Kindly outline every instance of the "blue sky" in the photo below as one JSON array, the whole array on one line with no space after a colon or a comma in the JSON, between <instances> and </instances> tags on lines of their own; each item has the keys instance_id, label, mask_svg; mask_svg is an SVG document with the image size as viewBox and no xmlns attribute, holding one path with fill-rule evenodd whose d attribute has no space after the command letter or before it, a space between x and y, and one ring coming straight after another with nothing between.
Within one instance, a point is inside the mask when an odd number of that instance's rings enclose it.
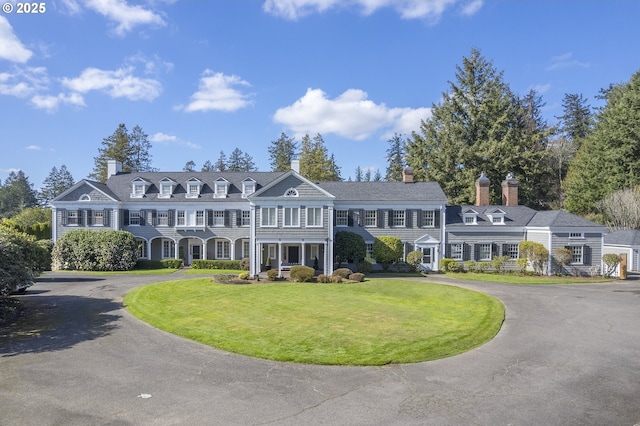
<instances>
[{"instance_id":1,"label":"blue sky","mask_svg":"<svg viewBox=\"0 0 640 426\"><path fill-rule=\"evenodd\" d=\"M17 14L18 3L9 0L13 10L0 12L0 178L4 180L11 170L23 170L38 190L53 166L66 165L77 182L91 173L101 142L123 122L130 131L137 124L150 136L153 165L165 171L178 171L192 159L198 170L207 159L215 162L221 150L228 154L236 147L252 155L260 171L270 170L267 146L284 132L300 141L301 135L321 133L330 152L334 154L344 179L354 175L355 167L385 170L387 141L395 132L407 135L416 130L455 77L455 68L475 47L501 71L513 91L522 95L535 88L547 103L544 112L551 125L560 113L564 93L581 93L596 107L598 89L628 80L640 67L640 2L626 1L336 0L48 0L41 14Z\"/></svg>"}]
</instances>

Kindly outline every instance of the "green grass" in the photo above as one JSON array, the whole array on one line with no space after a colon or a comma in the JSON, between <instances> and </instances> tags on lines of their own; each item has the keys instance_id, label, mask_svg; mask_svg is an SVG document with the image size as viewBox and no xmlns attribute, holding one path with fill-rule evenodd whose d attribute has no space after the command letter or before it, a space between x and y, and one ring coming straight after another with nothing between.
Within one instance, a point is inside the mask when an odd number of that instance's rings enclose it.
<instances>
[{"instance_id":1,"label":"green grass","mask_svg":"<svg viewBox=\"0 0 640 426\"><path fill-rule=\"evenodd\" d=\"M241 270L223 269L195 269L186 269L182 272L186 275L210 274L223 274L238 275L243 272L249 272Z\"/></svg>"},{"instance_id":2,"label":"green grass","mask_svg":"<svg viewBox=\"0 0 640 426\"><path fill-rule=\"evenodd\" d=\"M390 279L374 279L358 284L317 284L283 283L245 285L214 284L208 277L154 284L135 289L125 296L125 306L133 315L163 330L224 350L259 358L300 363L342 365L382 365L392 363L410 363L442 358L465 352L490 340L499 330L504 319L504 308L500 301L484 294L446 285Z\"/></svg>"},{"instance_id":3,"label":"green grass","mask_svg":"<svg viewBox=\"0 0 640 426\"><path fill-rule=\"evenodd\" d=\"M174 273L179 269L169 268L160 268L158 269L135 269L127 271L90 271L68 270L60 270L55 272L73 273L80 274L107 275L118 275L122 274L131 275L168 275Z\"/></svg>"},{"instance_id":4,"label":"green grass","mask_svg":"<svg viewBox=\"0 0 640 426\"><path fill-rule=\"evenodd\" d=\"M595 283L612 281L612 278L594 277L553 276L524 276L512 274L478 273L455 273L447 272L445 276L449 277L464 280L502 283L517 284L558 284Z\"/></svg>"}]
</instances>

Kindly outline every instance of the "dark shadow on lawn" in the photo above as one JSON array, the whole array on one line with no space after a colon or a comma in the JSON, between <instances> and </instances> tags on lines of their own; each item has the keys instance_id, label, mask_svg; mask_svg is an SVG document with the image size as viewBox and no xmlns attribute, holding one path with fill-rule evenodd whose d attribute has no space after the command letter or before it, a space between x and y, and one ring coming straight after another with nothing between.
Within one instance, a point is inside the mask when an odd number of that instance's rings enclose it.
<instances>
[{"instance_id":1,"label":"dark shadow on lawn","mask_svg":"<svg viewBox=\"0 0 640 426\"><path fill-rule=\"evenodd\" d=\"M21 299L21 315L12 323L3 325L0 329L0 357L6 357L26 353L36 353L62 350L72 347L80 342L92 340L108 335L111 331L117 327L116 322L122 315L111 312L121 309L122 305L109 299L99 299L75 296L52 296L31 294Z\"/></svg>"}]
</instances>

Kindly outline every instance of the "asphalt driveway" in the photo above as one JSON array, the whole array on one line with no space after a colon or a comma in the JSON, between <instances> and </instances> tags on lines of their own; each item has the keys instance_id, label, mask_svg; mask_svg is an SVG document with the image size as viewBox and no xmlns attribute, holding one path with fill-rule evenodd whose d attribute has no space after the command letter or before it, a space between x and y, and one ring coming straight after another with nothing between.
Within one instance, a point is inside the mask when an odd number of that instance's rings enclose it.
<instances>
[{"instance_id":1,"label":"asphalt driveway","mask_svg":"<svg viewBox=\"0 0 640 426\"><path fill-rule=\"evenodd\" d=\"M494 425L635 425L640 423L640 282L634 280L617 283L578 285L522 286L446 281L497 296L506 306L506 319L501 331L490 343L462 355L424 363L378 367L334 367L291 364L254 359L213 349L150 327L129 315L122 307L122 297L129 289L149 282L171 280L182 276L111 276L47 273L22 299L28 310L15 326L0 328L0 425Z\"/></svg>"}]
</instances>

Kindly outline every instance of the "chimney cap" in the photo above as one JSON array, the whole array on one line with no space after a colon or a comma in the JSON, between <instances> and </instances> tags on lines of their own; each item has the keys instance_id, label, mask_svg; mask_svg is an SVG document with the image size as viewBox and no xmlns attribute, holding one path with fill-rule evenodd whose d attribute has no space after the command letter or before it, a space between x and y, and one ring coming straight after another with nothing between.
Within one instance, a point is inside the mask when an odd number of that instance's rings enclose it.
<instances>
[{"instance_id":1,"label":"chimney cap","mask_svg":"<svg viewBox=\"0 0 640 426\"><path fill-rule=\"evenodd\" d=\"M477 181L485 181L489 182L490 180L483 171L481 174Z\"/></svg>"},{"instance_id":2,"label":"chimney cap","mask_svg":"<svg viewBox=\"0 0 640 426\"><path fill-rule=\"evenodd\" d=\"M509 172L506 176L505 180L510 181L515 181L516 179L513 173L511 172Z\"/></svg>"}]
</instances>

